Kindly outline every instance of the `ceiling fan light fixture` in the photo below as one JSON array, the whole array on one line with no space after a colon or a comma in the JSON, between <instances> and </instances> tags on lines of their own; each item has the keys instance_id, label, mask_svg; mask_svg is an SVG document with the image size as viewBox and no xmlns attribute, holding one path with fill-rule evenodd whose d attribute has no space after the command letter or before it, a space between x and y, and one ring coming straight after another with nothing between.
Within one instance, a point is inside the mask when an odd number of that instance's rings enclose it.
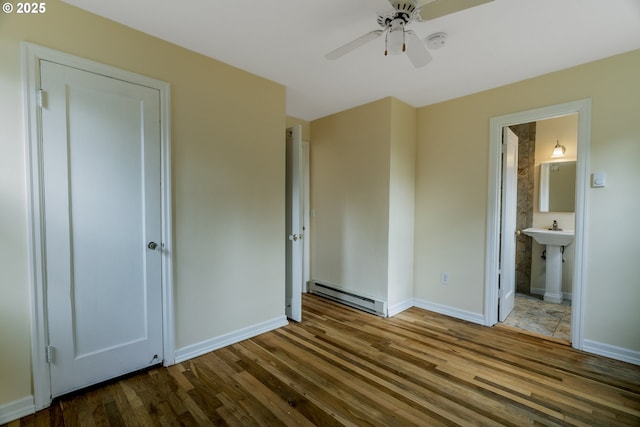
<instances>
[{"instance_id":1,"label":"ceiling fan light fixture","mask_svg":"<svg viewBox=\"0 0 640 427\"><path fill-rule=\"evenodd\" d=\"M447 34L442 32L435 33L424 39L417 36L415 32L407 27L414 22L425 22L423 14L426 6L439 0L388 0L393 9L386 12L378 13L377 22L381 29L371 31L327 53L325 57L331 60L336 59L383 35L385 36L385 48L384 55L400 55L405 54L415 68L420 68L428 64L432 59L426 46L434 50L443 47L447 38ZM468 5L461 7L455 7L437 16L441 16L472 7ZM472 0L472 2L487 2L493 0Z\"/></svg>"},{"instance_id":2,"label":"ceiling fan light fixture","mask_svg":"<svg viewBox=\"0 0 640 427\"><path fill-rule=\"evenodd\" d=\"M403 53L406 48L405 41L405 32L404 27L400 25L400 26L391 27L388 31L386 37L386 49L390 55L398 55Z\"/></svg>"}]
</instances>

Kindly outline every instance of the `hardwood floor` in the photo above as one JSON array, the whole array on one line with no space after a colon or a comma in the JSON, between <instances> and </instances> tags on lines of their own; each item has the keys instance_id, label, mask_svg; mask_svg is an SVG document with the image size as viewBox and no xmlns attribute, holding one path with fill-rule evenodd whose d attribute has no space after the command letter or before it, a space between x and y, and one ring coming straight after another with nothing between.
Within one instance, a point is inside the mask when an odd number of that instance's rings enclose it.
<instances>
[{"instance_id":1,"label":"hardwood floor","mask_svg":"<svg viewBox=\"0 0 640 427\"><path fill-rule=\"evenodd\" d=\"M153 369L56 402L48 409L9 424L9 426L51 426L220 425L241 426L316 425L320 426L487 425L587 425L591 426L640 425L640 367L576 351L565 345L502 329L484 327L414 308L388 319L380 318L306 294L303 300L303 322L279 329L168 368Z\"/></svg>"}]
</instances>

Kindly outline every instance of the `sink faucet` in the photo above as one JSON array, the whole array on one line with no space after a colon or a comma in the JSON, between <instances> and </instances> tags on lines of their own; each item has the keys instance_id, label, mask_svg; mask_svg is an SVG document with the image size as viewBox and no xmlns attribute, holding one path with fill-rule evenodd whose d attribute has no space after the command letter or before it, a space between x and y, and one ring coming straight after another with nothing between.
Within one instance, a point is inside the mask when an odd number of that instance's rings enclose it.
<instances>
[{"instance_id":1,"label":"sink faucet","mask_svg":"<svg viewBox=\"0 0 640 427\"><path fill-rule=\"evenodd\" d=\"M552 230L557 231L559 230L558 225L557 219L553 221Z\"/></svg>"}]
</instances>

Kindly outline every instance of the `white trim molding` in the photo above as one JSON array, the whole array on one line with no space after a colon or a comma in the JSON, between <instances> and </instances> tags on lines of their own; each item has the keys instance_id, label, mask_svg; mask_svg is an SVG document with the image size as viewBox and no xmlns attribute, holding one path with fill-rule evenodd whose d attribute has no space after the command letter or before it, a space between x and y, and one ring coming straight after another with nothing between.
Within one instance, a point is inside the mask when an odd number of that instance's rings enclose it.
<instances>
[{"instance_id":1,"label":"white trim molding","mask_svg":"<svg viewBox=\"0 0 640 427\"><path fill-rule=\"evenodd\" d=\"M36 412L35 410L34 397L32 396L28 396L21 399L1 405L0 406L0 424L5 424L25 416L30 415Z\"/></svg>"},{"instance_id":2,"label":"white trim molding","mask_svg":"<svg viewBox=\"0 0 640 427\"><path fill-rule=\"evenodd\" d=\"M573 348L583 349L584 297L584 288L586 281L586 262L587 244L586 240L589 172L591 113L591 99L584 99L496 117L490 119L488 182L487 234L485 268L485 300L484 315L485 325L491 326L498 322L498 298L500 227L500 204L502 127L574 114L578 113L575 229L575 250L572 297L571 341Z\"/></svg>"},{"instance_id":3,"label":"white trim molding","mask_svg":"<svg viewBox=\"0 0 640 427\"><path fill-rule=\"evenodd\" d=\"M391 317L396 315L414 306L415 306L415 302L413 298L410 298L392 305L388 306L388 317Z\"/></svg>"},{"instance_id":4,"label":"white trim molding","mask_svg":"<svg viewBox=\"0 0 640 427\"><path fill-rule=\"evenodd\" d=\"M545 293L546 289L544 288L530 288L530 293L535 295L539 295L543 296ZM562 296L563 300L572 300L572 293L568 292L562 292Z\"/></svg>"},{"instance_id":5,"label":"white trim molding","mask_svg":"<svg viewBox=\"0 0 640 427\"><path fill-rule=\"evenodd\" d=\"M419 299L414 299L414 306L423 309L441 314L481 325L485 325L485 320L482 314L459 309L457 308L448 306Z\"/></svg>"},{"instance_id":6,"label":"white trim molding","mask_svg":"<svg viewBox=\"0 0 640 427\"><path fill-rule=\"evenodd\" d=\"M583 351L618 360L638 365L640 365L640 351L637 351L611 345L587 339L584 339L583 346Z\"/></svg>"},{"instance_id":7,"label":"white trim molding","mask_svg":"<svg viewBox=\"0 0 640 427\"><path fill-rule=\"evenodd\" d=\"M220 336L187 346L176 350L175 355L175 363L179 363L239 342L282 327L288 325L288 321L286 316L280 316L273 319L243 328Z\"/></svg>"},{"instance_id":8,"label":"white trim molding","mask_svg":"<svg viewBox=\"0 0 640 427\"><path fill-rule=\"evenodd\" d=\"M51 385L49 375L49 367L44 356L47 343L46 292L44 251L43 194L41 144L42 140L40 111L37 105L37 97L40 86L40 61L45 60L156 89L160 93L161 149L162 257L163 342L163 365L168 366L175 362L173 290L173 235L171 179L170 121L170 87L168 83L27 42L21 42L25 133L26 165L27 175L29 224L29 263L31 287L31 346L34 395L33 400L36 411L51 405Z\"/></svg>"}]
</instances>

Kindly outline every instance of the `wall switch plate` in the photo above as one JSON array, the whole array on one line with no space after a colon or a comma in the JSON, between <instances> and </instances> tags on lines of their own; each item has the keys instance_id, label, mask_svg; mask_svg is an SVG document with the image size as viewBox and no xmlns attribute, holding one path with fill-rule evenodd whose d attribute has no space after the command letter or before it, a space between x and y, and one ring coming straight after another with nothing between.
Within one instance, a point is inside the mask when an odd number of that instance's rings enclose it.
<instances>
[{"instance_id":1,"label":"wall switch plate","mask_svg":"<svg viewBox=\"0 0 640 427\"><path fill-rule=\"evenodd\" d=\"M604 172L593 172L591 176L591 184L593 188L598 188L607 186L606 185L606 173Z\"/></svg>"},{"instance_id":2,"label":"wall switch plate","mask_svg":"<svg viewBox=\"0 0 640 427\"><path fill-rule=\"evenodd\" d=\"M448 285L449 283L449 272L442 272L441 275L441 279L440 281L442 285Z\"/></svg>"}]
</instances>

